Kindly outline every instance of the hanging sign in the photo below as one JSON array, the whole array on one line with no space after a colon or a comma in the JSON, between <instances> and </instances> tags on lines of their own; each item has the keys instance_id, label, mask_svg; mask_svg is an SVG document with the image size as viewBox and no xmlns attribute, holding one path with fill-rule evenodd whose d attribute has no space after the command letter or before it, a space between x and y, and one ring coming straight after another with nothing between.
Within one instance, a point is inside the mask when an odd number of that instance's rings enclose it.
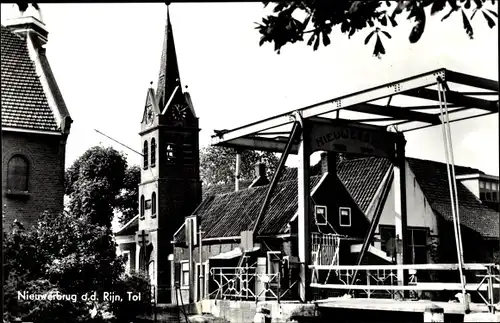
<instances>
[{"instance_id":1,"label":"hanging sign","mask_svg":"<svg viewBox=\"0 0 500 323\"><path fill-rule=\"evenodd\" d=\"M352 154L384 157L391 158L395 155L395 138L394 133L387 132L385 129L379 129L372 127L365 127L361 125L348 124L345 120L333 120L330 122L313 122L310 132L310 145L312 152L321 150Z\"/></svg>"}]
</instances>

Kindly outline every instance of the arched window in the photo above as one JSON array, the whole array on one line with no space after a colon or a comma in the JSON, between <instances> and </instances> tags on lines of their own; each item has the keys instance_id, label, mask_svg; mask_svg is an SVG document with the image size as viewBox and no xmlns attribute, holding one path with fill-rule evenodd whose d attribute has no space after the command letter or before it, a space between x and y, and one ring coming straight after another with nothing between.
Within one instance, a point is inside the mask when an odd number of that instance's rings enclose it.
<instances>
[{"instance_id":1,"label":"arched window","mask_svg":"<svg viewBox=\"0 0 500 323\"><path fill-rule=\"evenodd\" d=\"M152 217L155 217L156 215L156 209L157 211L156 202L156 193L154 192L153 191L151 201L152 207L151 205L152 211Z\"/></svg>"},{"instance_id":2,"label":"arched window","mask_svg":"<svg viewBox=\"0 0 500 323\"><path fill-rule=\"evenodd\" d=\"M168 143L166 147L166 158L168 163L173 163L175 162L174 145L173 143Z\"/></svg>"},{"instance_id":3,"label":"arched window","mask_svg":"<svg viewBox=\"0 0 500 323\"><path fill-rule=\"evenodd\" d=\"M140 202L140 217L143 218L144 218L145 208L145 200L144 195L141 195Z\"/></svg>"},{"instance_id":4,"label":"arched window","mask_svg":"<svg viewBox=\"0 0 500 323\"><path fill-rule=\"evenodd\" d=\"M156 145L155 138L152 138L151 141L151 167L155 167L156 159Z\"/></svg>"},{"instance_id":5,"label":"arched window","mask_svg":"<svg viewBox=\"0 0 500 323\"><path fill-rule=\"evenodd\" d=\"M7 167L7 189L15 191L28 191L28 162L26 158L20 155L14 155L9 161Z\"/></svg>"},{"instance_id":6,"label":"arched window","mask_svg":"<svg viewBox=\"0 0 500 323\"><path fill-rule=\"evenodd\" d=\"M147 169L148 167L148 143L147 141L148 140L144 141L143 152L143 159L144 169Z\"/></svg>"}]
</instances>

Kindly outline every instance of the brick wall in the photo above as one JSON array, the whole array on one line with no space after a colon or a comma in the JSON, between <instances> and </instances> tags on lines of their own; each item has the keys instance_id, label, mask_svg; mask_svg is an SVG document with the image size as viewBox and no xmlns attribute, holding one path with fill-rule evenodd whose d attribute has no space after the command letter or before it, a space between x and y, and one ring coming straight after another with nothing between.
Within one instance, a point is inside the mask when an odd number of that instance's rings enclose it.
<instances>
[{"instance_id":1,"label":"brick wall","mask_svg":"<svg viewBox=\"0 0 500 323\"><path fill-rule=\"evenodd\" d=\"M4 222L4 228L9 228L13 220L16 219L27 226L35 223L39 215L45 210L51 210L57 212L63 211L64 185L65 157L65 143L62 136L7 132L2 132L2 189L3 209L5 213ZM20 154L27 158L29 165L28 196L11 196L6 194L7 180L7 165L10 158L16 154Z\"/></svg>"}]
</instances>

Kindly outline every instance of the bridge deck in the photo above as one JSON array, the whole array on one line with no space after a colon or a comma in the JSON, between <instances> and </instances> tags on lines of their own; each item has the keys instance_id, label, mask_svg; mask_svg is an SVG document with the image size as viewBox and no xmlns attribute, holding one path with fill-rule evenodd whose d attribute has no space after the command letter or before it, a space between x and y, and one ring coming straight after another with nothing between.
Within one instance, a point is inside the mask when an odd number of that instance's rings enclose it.
<instances>
[{"instance_id":1,"label":"bridge deck","mask_svg":"<svg viewBox=\"0 0 500 323\"><path fill-rule=\"evenodd\" d=\"M363 298L328 298L328 299L316 301L316 303L320 309L325 308L352 309L365 310L393 311L404 312L424 312L425 308L433 304L443 308L445 314L464 314L464 307L462 303L442 302L434 302L426 300L408 301L387 299ZM485 304L470 303L470 308L472 313L484 313L488 312L488 308Z\"/></svg>"}]
</instances>

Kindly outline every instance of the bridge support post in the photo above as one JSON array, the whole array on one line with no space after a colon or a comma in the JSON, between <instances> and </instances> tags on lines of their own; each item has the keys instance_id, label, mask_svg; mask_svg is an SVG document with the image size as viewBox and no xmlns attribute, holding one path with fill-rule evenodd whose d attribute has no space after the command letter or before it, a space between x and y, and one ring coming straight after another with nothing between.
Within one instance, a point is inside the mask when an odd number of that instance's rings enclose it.
<instances>
[{"instance_id":1,"label":"bridge support post","mask_svg":"<svg viewBox=\"0 0 500 323\"><path fill-rule=\"evenodd\" d=\"M396 237L400 238L402 247L397 249L397 264L409 264L411 263L407 240L408 233L407 228L407 205L406 182L406 169L405 146L406 142L403 135L398 133L398 136L396 142L396 156L393 169L394 173L395 209L395 221ZM408 270L398 270L397 273L398 281L398 285L408 286ZM405 291L403 292L405 299L409 292Z\"/></svg>"},{"instance_id":2,"label":"bridge support post","mask_svg":"<svg viewBox=\"0 0 500 323\"><path fill-rule=\"evenodd\" d=\"M303 302L308 302L310 293L308 289L309 282L308 277L308 267L310 264L311 251L310 244L310 187L309 179L310 175L310 152L309 141L307 137L310 133L309 128L306 123L304 123L298 154L298 249L300 265L300 283L299 290L300 300Z\"/></svg>"}]
</instances>

